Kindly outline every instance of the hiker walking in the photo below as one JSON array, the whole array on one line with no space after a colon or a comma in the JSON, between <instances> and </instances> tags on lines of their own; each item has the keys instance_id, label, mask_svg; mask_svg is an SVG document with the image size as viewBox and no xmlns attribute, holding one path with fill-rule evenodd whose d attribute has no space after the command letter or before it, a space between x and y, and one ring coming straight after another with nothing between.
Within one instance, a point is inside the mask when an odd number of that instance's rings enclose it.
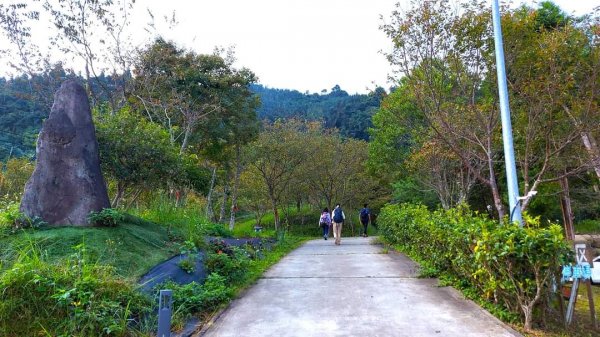
<instances>
[{"instance_id":1,"label":"hiker walking","mask_svg":"<svg viewBox=\"0 0 600 337\"><path fill-rule=\"evenodd\" d=\"M324 240L327 240L329 233L329 228L331 227L332 223L331 217L329 213L329 209L327 207L323 209L323 210L319 220L319 226L322 228L323 232L323 236Z\"/></svg>"},{"instance_id":2,"label":"hiker walking","mask_svg":"<svg viewBox=\"0 0 600 337\"><path fill-rule=\"evenodd\" d=\"M363 208L360 210L359 215L360 221L363 227L363 231L362 236L367 238L368 234L367 233L368 225L371 221L371 212L369 208L367 203L365 203Z\"/></svg>"},{"instance_id":3,"label":"hiker walking","mask_svg":"<svg viewBox=\"0 0 600 337\"><path fill-rule=\"evenodd\" d=\"M336 205L331 215L333 222L333 230L334 234L335 242L336 245L340 245L341 241L341 236L342 226L345 219L345 215L341 207L340 208L340 204L336 204Z\"/></svg>"}]
</instances>

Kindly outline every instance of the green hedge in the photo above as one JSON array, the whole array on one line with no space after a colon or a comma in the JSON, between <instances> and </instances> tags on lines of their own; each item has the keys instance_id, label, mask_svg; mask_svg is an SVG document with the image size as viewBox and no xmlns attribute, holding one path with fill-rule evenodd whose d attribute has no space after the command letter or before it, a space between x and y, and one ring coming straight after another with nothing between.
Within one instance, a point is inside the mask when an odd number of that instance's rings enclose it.
<instances>
[{"instance_id":1,"label":"green hedge","mask_svg":"<svg viewBox=\"0 0 600 337\"><path fill-rule=\"evenodd\" d=\"M431 212L424 206L420 205L403 204L401 205L389 205L383 208L378 219L380 233L387 242L395 245L421 263L422 271L429 276L442 276L447 279L454 280L453 284L473 292L475 297L500 306L509 313L520 315L524 320L525 328L530 330L533 319L534 307L542 302L553 279L560 271L560 266L571 259L571 250L563 238L562 228L555 224L541 227L538 219L526 218L527 225L522 228L513 223L503 225L482 215L472 212L465 206L454 209Z\"/></svg>"}]
</instances>

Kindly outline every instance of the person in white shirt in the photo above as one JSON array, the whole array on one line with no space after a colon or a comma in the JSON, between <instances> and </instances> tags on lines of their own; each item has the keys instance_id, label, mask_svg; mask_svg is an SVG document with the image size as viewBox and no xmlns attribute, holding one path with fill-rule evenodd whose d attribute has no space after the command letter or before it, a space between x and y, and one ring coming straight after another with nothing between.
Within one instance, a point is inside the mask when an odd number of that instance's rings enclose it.
<instances>
[{"instance_id":1,"label":"person in white shirt","mask_svg":"<svg viewBox=\"0 0 600 337\"><path fill-rule=\"evenodd\" d=\"M333 223L333 232L336 246L341 244L341 232L343 223L345 219L345 215L339 204L336 204L335 208L334 209L331 214L331 216Z\"/></svg>"}]
</instances>

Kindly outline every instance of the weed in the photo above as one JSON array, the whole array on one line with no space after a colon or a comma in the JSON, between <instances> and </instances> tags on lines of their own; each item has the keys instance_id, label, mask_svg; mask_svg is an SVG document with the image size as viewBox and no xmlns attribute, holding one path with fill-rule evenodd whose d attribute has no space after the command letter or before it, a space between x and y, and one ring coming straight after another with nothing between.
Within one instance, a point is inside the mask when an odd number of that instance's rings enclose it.
<instances>
[{"instance_id":1,"label":"weed","mask_svg":"<svg viewBox=\"0 0 600 337\"><path fill-rule=\"evenodd\" d=\"M88 221L92 224L97 225L95 226L115 227L123 222L125 218L124 214L117 210L109 208L105 208L98 212L93 212L88 215Z\"/></svg>"}]
</instances>

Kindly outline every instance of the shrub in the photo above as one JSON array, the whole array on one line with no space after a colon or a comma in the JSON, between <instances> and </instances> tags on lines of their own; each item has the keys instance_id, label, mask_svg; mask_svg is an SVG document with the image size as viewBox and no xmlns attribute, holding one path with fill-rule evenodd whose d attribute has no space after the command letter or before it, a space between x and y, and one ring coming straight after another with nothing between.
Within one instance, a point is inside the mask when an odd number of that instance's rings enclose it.
<instances>
[{"instance_id":1,"label":"shrub","mask_svg":"<svg viewBox=\"0 0 600 337\"><path fill-rule=\"evenodd\" d=\"M134 334L127 329L136 320L144 316L146 309L151 307L150 301L135 289L133 285L115 275L113 268L89 263L85 258L85 249L80 245L76 254L59 264L50 264L45 262L37 249L32 247L22 252L16 262L9 268L0 274L0 314L0 336L36 336L40 335L63 336L129 336Z\"/></svg>"},{"instance_id":2,"label":"shrub","mask_svg":"<svg viewBox=\"0 0 600 337\"><path fill-rule=\"evenodd\" d=\"M213 273L206 278L205 284L201 284L194 282L184 285L180 285L170 281L160 286L159 289L171 289L173 292L173 306L174 310L180 317L184 318L192 314L206 312L213 310L230 299L232 295L232 290L225 285L226 280L223 276Z\"/></svg>"},{"instance_id":3,"label":"shrub","mask_svg":"<svg viewBox=\"0 0 600 337\"><path fill-rule=\"evenodd\" d=\"M559 272L560 266L570 259L571 250L563 238L561 226L552 224L542 228L539 224L539 219L528 219L524 228L512 223L502 225L484 216L471 212L465 205L454 209L429 212L425 206L405 204L385 206L378 219L381 235L389 242L396 245L419 261L430 274L456 280L455 284L472 289L479 298L495 303L515 314L521 313L524 318L525 328L531 329L533 309L546 296L553 277Z\"/></svg>"},{"instance_id":4,"label":"shrub","mask_svg":"<svg viewBox=\"0 0 600 337\"><path fill-rule=\"evenodd\" d=\"M184 244L180 246L180 254L187 256L178 262L178 266L187 273L190 274L194 273L198 254L198 250L194 242L188 240L184 242Z\"/></svg>"},{"instance_id":5,"label":"shrub","mask_svg":"<svg viewBox=\"0 0 600 337\"><path fill-rule=\"evenodd\" d=\"M122 213L115 209L105 208L98 212L93 212L88 215L88 219L90 223L99 226L111 227L115 227L124 221L125 217Z\"/></svg>"},{"instance_id":6,"label":"shrub","mask_svg":"<svg viewBox=\"0 0 600 337\"><path fill-rule=\"evenodd\" d=\"M0 236L8 234L16 225L19 219L22 218L22 214L19 210L19 204L15 202L3 202L5 203L0 202Z\"/></svg>"},{"instance_id":7,"label":"shrub","mask_svg":"<svg viewBox=\"0 0 600 337\"><path fill-rule=\"evenodd\" d=\"M209 224L203 224L199 225L199 226L204 234L208 236L213 236L224 237L228 238L233 237L233 232L221 224L217 224L211 223Z\"/></svg>"},{"instance_id":8,"label":"shrub","mask_svg":"<svg viewBox=\"0 0 600 337\"><path fill-rule=\"evenodd\" d=\"M40 217L35 217L31 218L24 215L19 209L19 203L12 201L0 202L0 230L4 235L14 233L18 229L32 228L37 229L46 226L47 222L43 221Z\"/></svg>"},{"instance_id":9,"label":"shrub","mask_svg":"<svg viewBox=\"0 0 600 337\"><path fill-rule=\"evenodd\" d=\"M209 273L216 273L224 277L228 284L239 284L243 282L246 276L249 266L250 261L247 255L243 250L236 247L230 247L231 255L223 251L211 252L213 251L207 251L205 262L206 267Z\"/></svg>"}]
</instances>

